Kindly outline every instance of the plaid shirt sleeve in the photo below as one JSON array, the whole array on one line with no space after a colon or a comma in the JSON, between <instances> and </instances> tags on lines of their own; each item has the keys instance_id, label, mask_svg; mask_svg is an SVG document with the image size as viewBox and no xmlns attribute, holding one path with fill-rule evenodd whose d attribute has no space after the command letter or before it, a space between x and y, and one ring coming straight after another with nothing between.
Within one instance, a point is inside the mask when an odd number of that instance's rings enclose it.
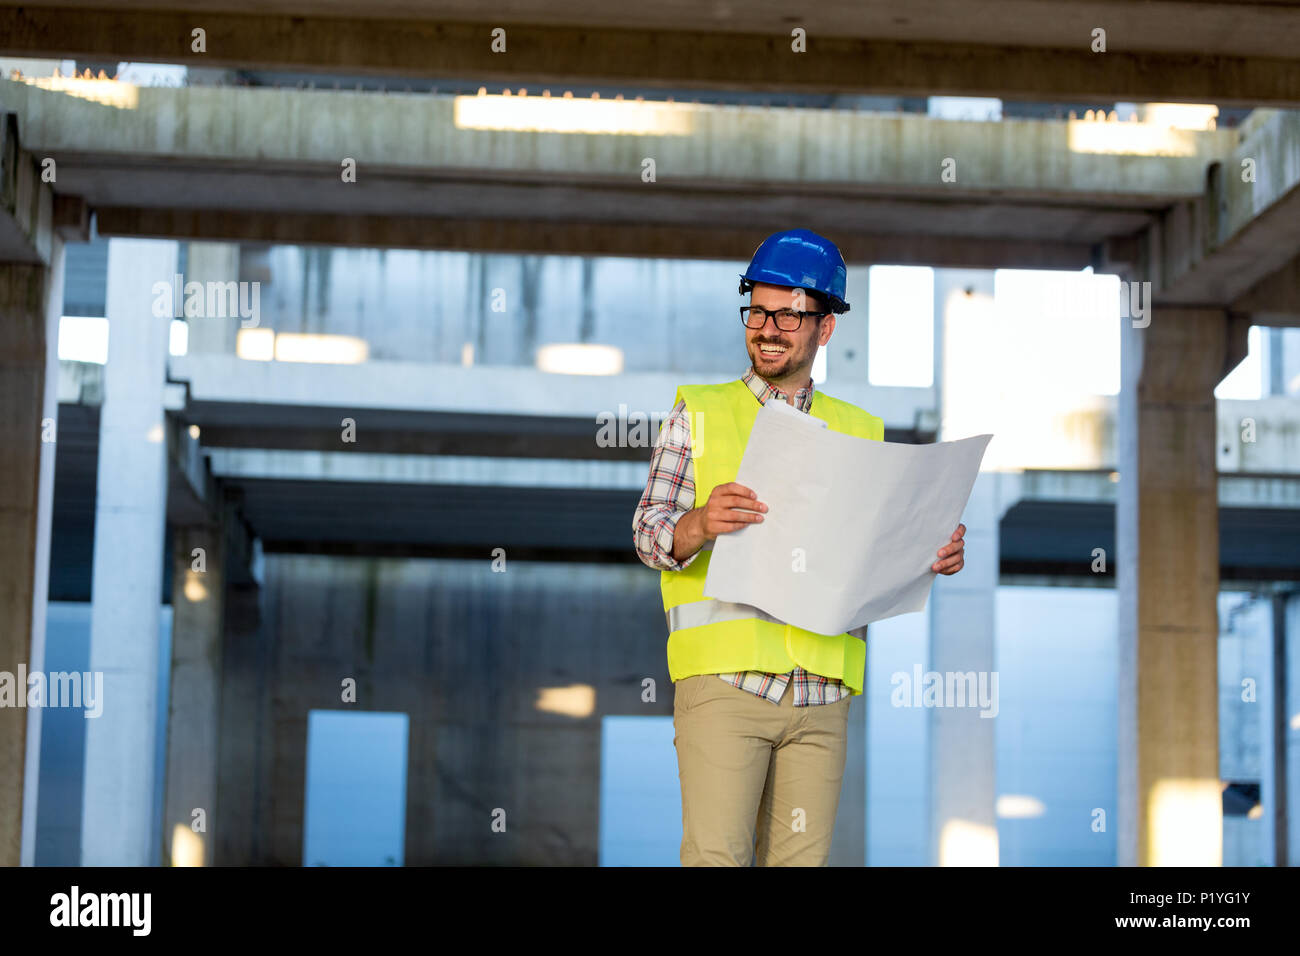
<instances>
[{"instance_id":1,"label":"plaid shirt sleeve","mask_svg":"<svg viewBox=\"0 0 1300 956\"><path fill-rule=\"evenodd\" d=\"M684 401L678 401L664 422L653 450L647 483L635 513L633 524L635 548L641 561L652 569L676 571L684 569L698 556L699 552L680 562L673 559L672 552L676 524L683 515L694 507L695 489L691 456L689 423Z\"/></svg>"}]
</instances>

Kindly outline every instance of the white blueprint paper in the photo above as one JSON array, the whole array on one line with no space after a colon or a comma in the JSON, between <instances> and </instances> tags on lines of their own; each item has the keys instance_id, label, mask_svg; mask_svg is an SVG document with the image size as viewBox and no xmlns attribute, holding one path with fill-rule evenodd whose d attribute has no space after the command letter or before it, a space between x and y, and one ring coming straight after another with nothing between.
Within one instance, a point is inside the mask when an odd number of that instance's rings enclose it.
<instances>
[{"instance_id":1,"label":"white blueprint paper","mask_svg":"<svg viewBox=\"0 0 1300 956\"><path fill-rule=\"evenodd\" d=\"M836 634L903 613L923 610L936 573L930 568L960 522L991 433L949 442L915 445L862 439L827 429L824 422L776 400L760 408L735 480L748 487L769 507L763 521L716 537L703 589L706 597L754 606L789 624L824 634Z\"/></svg>"}]
</instances>

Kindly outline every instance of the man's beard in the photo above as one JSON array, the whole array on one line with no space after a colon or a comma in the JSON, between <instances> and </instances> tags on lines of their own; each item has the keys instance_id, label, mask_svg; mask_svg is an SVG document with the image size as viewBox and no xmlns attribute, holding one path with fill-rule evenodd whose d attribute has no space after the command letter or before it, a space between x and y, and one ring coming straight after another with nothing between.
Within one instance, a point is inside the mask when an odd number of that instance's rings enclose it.
<instances>
[{"instance_id":1,"label":"man's beard","mask_svg":"<svg viewBox=\"0 0 1300 956\"><path fill-rule=\"evenodd\" d=\"M765 342L757 340L752 343L751 361L756 371L766 378L779 379L787 376L799 368L801 356L797 355L793 346L786 343L774 342ZM761 350L762 344L779 345L785 345L787 351L780 355L770 358L765 357Z\"/></svg>"}]
</instances>

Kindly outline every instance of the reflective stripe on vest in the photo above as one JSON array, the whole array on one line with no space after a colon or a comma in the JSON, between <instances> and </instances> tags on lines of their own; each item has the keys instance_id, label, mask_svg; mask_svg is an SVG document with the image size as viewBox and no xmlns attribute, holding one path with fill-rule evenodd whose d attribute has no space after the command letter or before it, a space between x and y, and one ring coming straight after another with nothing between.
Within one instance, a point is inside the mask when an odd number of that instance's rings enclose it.
<instances>
[{"instance_id":1,"label":"reflective stripe on vest","mask_svg":"<svg viewBox=\"0 0 1300 956\"><path fill-rule=\"evenodd\" d=\"M669 632L734 620L755 619L785 626L785 622L753 606L710 599L678 605L666 611ZM845 632L851 635L866 640L867 624Z\"/></svg>"},{"instance_id":2,"label":"reflective stripe on vest","mask_svg":"<svg viewBox=\"0 0 1300 956\"><path fill-rule=\"evenodd\" d=\"M754 618L784 626L783 622L753 606L711 599L685 603L666 610L669 632L721 622Z\"/></svg>"}]
</instances>

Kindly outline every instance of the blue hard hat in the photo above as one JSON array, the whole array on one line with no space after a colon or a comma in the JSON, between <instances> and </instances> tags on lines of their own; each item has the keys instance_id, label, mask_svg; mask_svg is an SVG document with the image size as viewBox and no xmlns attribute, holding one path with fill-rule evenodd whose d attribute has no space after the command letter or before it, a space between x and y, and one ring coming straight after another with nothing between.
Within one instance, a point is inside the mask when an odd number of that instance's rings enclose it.
<instances>
[{"instance_id":1,"label":"blue hard hat","mask_svg":"<svg viewBox=\"0 0 1300 956\"><path fill-rule=\"evenodd\" d=\"M830 240L806 229L791 229L772 234L759 245L746 272L740 275L740 293L745 294L757 283L809 290L826 298L832 311L838 313L847 312L851 306L844 300L847 273L844 259L836 246Z\"/></svg>"}]
</instances>

